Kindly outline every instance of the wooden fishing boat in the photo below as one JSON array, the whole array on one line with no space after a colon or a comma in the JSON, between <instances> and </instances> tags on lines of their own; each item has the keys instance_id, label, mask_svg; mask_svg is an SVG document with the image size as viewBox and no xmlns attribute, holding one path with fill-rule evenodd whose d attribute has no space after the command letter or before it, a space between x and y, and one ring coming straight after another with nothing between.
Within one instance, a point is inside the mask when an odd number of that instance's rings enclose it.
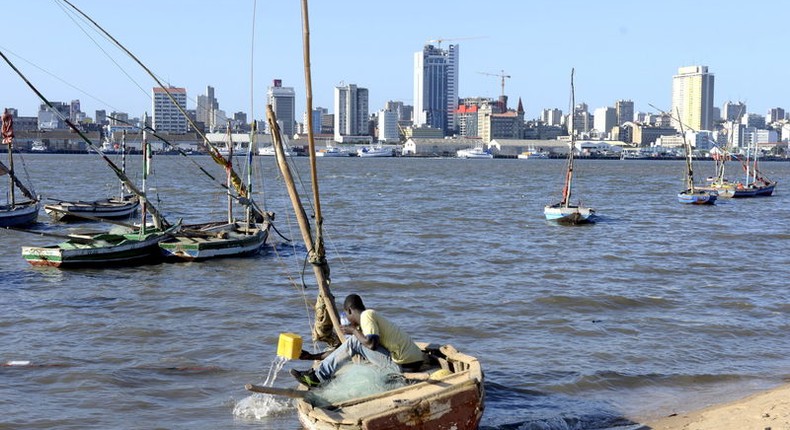
<instances>
[{"instance_id":1,"label":"wooden fishing boat","mask_svg":"<svg viewBox=\"0 0 790 430\"><path fill-rule=\"evenodd\" d=\"M449 345L441 346L423 343L417 344L434 361L434 365L419 372L404 373L408 385L391 390L330 405L321 405L309 395L297 398L296 405L300 421L305 429L316 430L410 429L477 429L484 410L484 399L483 374L479 361L475 358L459 352Z\"/></svg>"},{"instance_id":2,"label":"wooden fishing boat","mask_svg":"<svg viewBox=\"0 0 790 430\"><path fill-rule=\"evenodd\" d=\"M27 188L16 175L14 167L13 142L14 138L13 123L13 117L6 109L2 115L2 140L3 144L7 145L9 166L7 166L0 162L0 176L8 174L9 178L8 200L6 204L0 205L0 227L15 227L27 225L36 222L40 208L40 198L32 191ZM24 200L17 201L16 189L22 192L25 198Z\"/></svg>"},{"instance_id":3,"label":"wooden fishing boat","mask_svg":"<svg viewBox=\"0 0 790 430\"><path fill-rule=\"evenodd\" d=\"M267 240L271 221L275 214L259 210L253 201L249 199L245 200L246 206L243 220L239 221L234 218L234 198L228 193L227 214L227 221L213 222L186 226L177 234L171 238L160 243L162 255L169 260L177 260L196 261L214 258L247 257L258 254L265 245ZM247 184L239 184L239 194L249 196L251 192L252 156L246 157L248 163L247 168L248 175ZM228 156L225 167L227 175L227 190L232 189L234 185L231 173L233 169L232 159L233 155L232 149ZM232 127L228 123L228 147L233 148L230 131ZM250 143L250 150L254 151L255 142L253 137Z\"/></svg>"},{"instance_id":4,"label":"wooden fishing boat","mask_svg":"<svg viewBox=\"0 0 790 430\"><path fill-rule=\"evenodd\" d=\"M265 245L268 237L270 225L267 219L261 223L232 222L234 223L218 222L184 226L179 233L168 239L159 243L162 255L169 260L177 260L198 261L212 258L233 257L246 257L258 254Z\"/></svg>"},{"instance_id":5,"label":"wooden fishing boat","mask_svg":"<svg viewBox=\"0 0 790 430\"><path fill-rule=\"evenodd\" d=\"M546 220L564 224L574 225L592 223L595 221L596 214L594 209L584 206L580 203L576 204L571 203L572 192L573 188L574 168L575 136L575 131L573 128L573 111L575 108L575 93L573 79L574 70L571 74L571 117L569 129L570 139L570 146L567 159L566 168L565 181L562 193L562 199L558 202L544 207L544 215Z\"/></svg>"},{"instance_id":6,"label":"wooden fishing boat","mask_svg":"<svg viewBox=\"0 0 790 430\"><path fill-rule=\"evenodd\" d=\"M120 191L117 196L90 201L78 201L57 200L53 203L44 206L45 212L55 221L64 222L111 219L128 219L136 213L140 205L139 197L129 192L122 180L120 180ZM121 154L121 171L125 173L126 169L126 132L124 131L118 150ZM104 149L104 143L100 153L105 154L110 153Z\"/></svg>"},{"instance_id":7,"label":"wooden fishing boat","mask_svg":"<svg viewBox=\"0 0 790 430\"><path fill-rule=\"evenodd\" d=\"M297 396L296 406L300 422L306 429L347 430L380 429L477 429L483 413L485 392L482 367L476 358L461 353L449 345L437 346L419 343L420 348L430 357L438 370L431 369L422 375L404 374L410 383L406 386L371 395L346 400L336 404L317 403L308 396ZM308 137L313 195L314 229L307 217L286 159L282 154L282 137L272 107L268 106L267 117L278 156L277 161L292 204L318 287L314 333L314 340L324 340L336 336L335 340L344 340L344 334L340 318L330 289L329 266L325 255L323 237L323 218L318 190L316 156L311 115L307 121ZM309 64L309 34L307 0L302 0L302 7L307 110L312 111L312 93ZM244 387L255 392L258 387L249 384ZM300 390L286 390L293 393Z\"/></svg>"},{"instance_id":8,"label":"wooden fishing boat","mask_svg":"<svg viewBox=\"0 0 790 430\"><path fill-rule=\"evenodd\" d=\"M22 247L22 257L33 266L50 266L60 268L75 268L117 266L130 266L157 262L161 260L159 248L159 243L179 230L181 224L176 224L164 230L153 229L130 231L123 233L104 232L92 234L77 234L69 235L65 241L55 245L40 247Z\"/></svg>"},{"instance_id":9,"label":"wooden fishing boat","mask_svg":"<svg viewBox=\"0 0 790 430\"><path fill-rule=\"evenodd\" d=\"M131 217L135 214L139 207L139 200L136 196L128 194L122 197L113 197L92 201L58 201L55 203L45 205L44 210L53 220L62 222L77 221L81 221L95 219L126 219Z\"/></svg>"}]
</instances>

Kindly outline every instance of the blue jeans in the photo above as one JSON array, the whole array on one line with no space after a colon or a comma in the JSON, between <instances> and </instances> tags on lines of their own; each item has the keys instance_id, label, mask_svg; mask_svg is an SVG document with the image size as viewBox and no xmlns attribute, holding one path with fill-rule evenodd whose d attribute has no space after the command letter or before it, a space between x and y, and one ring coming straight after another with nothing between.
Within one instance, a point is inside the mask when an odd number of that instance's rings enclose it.
<instances>
[{"instance_id":1,"label":"blue jeans","mask_svg":"<svg viewBox=\"0 0 790 430\"><path fill-rule=\"evenodd\" d=\"M380 345L374 350L368 348L362 345L358 339L354 336L347 336L346 341L321 362L316 372L318 379L323 382L329 381L337 369L350 360L355 355L362 357L374 366L394 372L399 372L399 366L392 361L390 353L387 349Z\"/></svg>"}]
</instances>

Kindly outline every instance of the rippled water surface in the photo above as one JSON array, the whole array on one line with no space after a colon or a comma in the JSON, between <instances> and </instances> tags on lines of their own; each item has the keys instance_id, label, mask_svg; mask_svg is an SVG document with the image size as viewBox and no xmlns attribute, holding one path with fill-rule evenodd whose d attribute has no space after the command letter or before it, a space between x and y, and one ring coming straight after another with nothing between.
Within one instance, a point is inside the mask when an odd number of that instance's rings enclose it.
<instances>
[{"instance_id":1,"label":"rippled water surface","mask_svg":"<svg viewBox=\"0 0 790 430\"><path fill-rule=\"evenodd\" d=\"M542 208L561 191L562 160L344 159L318 159L329 258L336 297L360 292L367 304L397 321L419 340L448 343L481 359L486 376L487 403L482 425L490 429L581 429L628 428L638 420L769 387L790 376L790 307L788 296L790 213L785 191L790 177L790 163L768 162L762 166L767 176L780 182L771 198L724 201L714 207L691 207L676 203L684 163L673 161L578 161L577 195L602 216L598 224L580 227L555 226L543 220ZM301 288L304 246L289 243L274 233L264 254L255 258L115 269L63 270L29 267L20 256L21 245L57 243L58 238L0 230L0 362L29 361L29 366L0 366L0 428L240 428L299 429L295 412L287 400L250 397L242 385L263 382L273 364L279 332L296 332L309 339L308 309L316 294L309 272L303 277L308 289ZM224 218L225 199L216 183L202 177L185 157L156 156L150 186L168 218L195 222ZM115 190L115 180L96 155L26 155L24 161L38 192L46 198L100 198ZM265 172L255 177L266 208L277 213L276 227L287 239L301 240L271 158L260 160ZM72 228L99 228L97 224L51 225L43 213L36 229L55 235ZM287 362L273 385L293 388L287 369L305 366ZM294 159L303 180L308 181L307 159ZM195 160L223 177L206 156ZM252 412L247 416L233 415L238 404ZM697 170L710 175L714 166L702 163ZM131 157L130 169L139 168L139 157Z\"/></svg>"}]
</instances>

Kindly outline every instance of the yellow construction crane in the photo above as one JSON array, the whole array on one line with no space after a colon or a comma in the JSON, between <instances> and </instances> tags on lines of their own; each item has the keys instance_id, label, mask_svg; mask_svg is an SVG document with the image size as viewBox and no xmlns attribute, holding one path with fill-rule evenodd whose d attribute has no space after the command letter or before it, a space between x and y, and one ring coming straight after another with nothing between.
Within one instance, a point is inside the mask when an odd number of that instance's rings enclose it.
<instances>
[{"instance_id":1,"label":"yellow construction crane","mask_svg":"<svg viewBox=\"0 0 790 430\"><path fill-rule=\"evenodd\" d=\"M504 96L505 94L505 79L507 78L511 78L511 76L506 74L505 74L504 70L500 70L502 71L498 74L483 72L478 72L478 73L490 76L496 76L501 78L501 95Z\"/></svg>"}]
</instances>

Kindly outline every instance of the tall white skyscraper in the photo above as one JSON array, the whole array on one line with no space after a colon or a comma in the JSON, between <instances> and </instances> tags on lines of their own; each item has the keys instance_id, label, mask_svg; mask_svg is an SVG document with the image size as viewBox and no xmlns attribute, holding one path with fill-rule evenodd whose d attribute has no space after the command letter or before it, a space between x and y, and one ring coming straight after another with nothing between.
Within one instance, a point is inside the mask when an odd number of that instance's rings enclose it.
<instances>
[{"instance_id":1,"label":"tall white skyscraper","mask_svg":"<svg viewBox=\"0 0 790 430\"><path fill-rule=\"evenodd\" d=\"M369 135L367 126L368 122L369 109L368 102L369 98L368 89L358 87L354 84L347 84L349 85L335 87L334 92L334 135L336 141L341 141L341 136L364 136Z\"/></svg>"},{"instance_id":2,"label":"tall white skyscraper","mask_svg":"<svg viewBox=\"0 0 790 430\"><path fill-rule=\"evenodd\" d=\"M459 83L459 45L449 45L446 50L429 44L424 46L424 50L415 53L414 70L414 122L415 126L426 125L443 130L446 135L454 134L456 127L456 110L458 105Z\"/></svg>"},{"instance_id":3,"label":"tall white skyscraper","mask_svg":"<svg viewBox=\"0 0 790 430\"><path fill-rule=\"evenodd\" d=\"M152 90L152 127L158 132L166 132L178 134L183 134L187 132L187 119L178 107L179 105L186 112L187 100L187 93L185 88L169 87L167 89L160 87L154 87ZM178 105L174 104L168 93L173 97Z\"/></svg>"},{"instance_id":4,"label":"tall white skyscraper","mask_svg":"<svg viewBox=\"0 0 790 430\"><path fill-rule=\"evenodd\" d=\"M272 86L268 87L267 96L268 103L272 105L272 108L275 114L283 135L289 138L294 138L296 121L295 106L295 92L293 87L283 87L281 79L274 79Z\"/></svg>"},{"instance_id":5,"label":"tall white skyscraper","mask_svg":"<svg viewBox=\"0 0 790 430\"><path fill-rule=\"evenodd\" d=\"M705 130L710 130L713 124L714 75L710 74L707 66L688 66L678 68L678 74L673 76L672 103L672 126L680 131L680 120L685 130L691 129L696 131Z\"/></svg>"}]
</instances>

